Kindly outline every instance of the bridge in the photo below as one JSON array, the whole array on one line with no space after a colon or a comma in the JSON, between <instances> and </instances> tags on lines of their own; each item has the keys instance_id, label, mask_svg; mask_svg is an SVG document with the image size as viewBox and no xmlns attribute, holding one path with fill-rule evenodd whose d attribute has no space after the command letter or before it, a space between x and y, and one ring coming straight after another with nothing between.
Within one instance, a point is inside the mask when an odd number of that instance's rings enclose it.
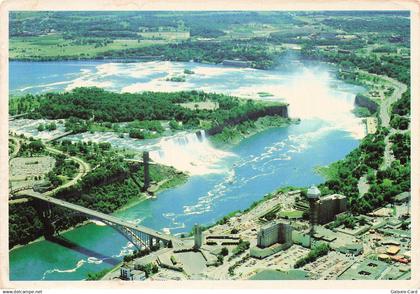
<instances>
[{"instance_id":1,"label":"bridge","mask_svg":"<svg viewBox=\"0 0 420 294\"><path fill-rule=\"evenodd\" d=\"M44 140L44 143L47 143L55 141L59 139L67 136L74 133L72 132L74 131L66 131L68 132L61 133L54 136L48 139Z\"/></svg>"},{"instance_id":2,"label":"bridge","mask_svg":"<svg viewBox=\"0 0 420 294\"><path fill-rule=\"evenodd\" d=\"M44 194L30 190L26 190L19 193L19 195L30 197L40 200L48 204L52 204L72 210L87 216L92 219L98 220L112 227L118 231L139 249L145 248L149 248L155 245L158 245L162 242L165 246L169 246L170 242L174 246L182 246L182 241L174 236L157 231L141 225L136 225L111 215L106 214L81 206L59 199L47 196ZM44 216L49 213L44 210L43 212Z\"/></svg>"},{"instance_id":3,"label":"bridge","mask_svg":"<svg viewBox=\"0 0 420 294\"><path fill-rule=\"evenodd\" d=\"M122 159L127 162L137 163L144 164L144 160L142 159L126 158ZM150 159L149 158L148 164L151 165L157 165L159 164L155 162Z\"/></svg>"},{"instance_id":4,"label":"bridge","mask_svg":"<svg viewBox=\"0 0 420 294\"><path fill-rule=\"evenodd\" d=\"M30 113L28 112L26 113L21 114L10 116L9 117L9 121L12 121L18 118L26 116L26 115Z\"/></svg>"}]
</instances>

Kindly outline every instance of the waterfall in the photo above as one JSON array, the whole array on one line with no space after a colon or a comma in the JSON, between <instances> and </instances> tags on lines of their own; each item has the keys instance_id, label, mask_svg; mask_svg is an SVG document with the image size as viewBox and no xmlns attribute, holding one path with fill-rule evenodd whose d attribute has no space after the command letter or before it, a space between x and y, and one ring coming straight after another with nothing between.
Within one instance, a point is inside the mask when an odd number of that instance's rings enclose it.
<instances>
[{"instance_id":1,"label":"waterfall","mask_svg":"<svg viewBox=\"0 0 420 294\"><path fill-rule=\"evenodd\" d=\"M290 117L297 117L303 119L321 119L329 123L332 127L349 131L355 138L359 139L364 136L364 127L361 119L356 117L352 112L354 105L354 100L355 94L344 88L342 84L335 82L330 73L326 71L316 71L315 69L305 68L297 74L295 74L288 85L282 89L287 102L290 103L289 110Z\"/></svg>"},{"instance_id":2,"label":"waterfall","mask_svg":"<svg viewBox=\"0 0 420 294\"><path fill-rule=\"evenodd\" d=\"M163 138L156 144L157 150L150 151L150 158L154 161L161 164L175 167L177 169L188 173L192 175L199 175L213 173L220 173L225 171L222 159L234 155L231 153L220 150L212 146L204 131L202 130L195 133L181 133L174 136Z\"/></svg>"}]
</instances>

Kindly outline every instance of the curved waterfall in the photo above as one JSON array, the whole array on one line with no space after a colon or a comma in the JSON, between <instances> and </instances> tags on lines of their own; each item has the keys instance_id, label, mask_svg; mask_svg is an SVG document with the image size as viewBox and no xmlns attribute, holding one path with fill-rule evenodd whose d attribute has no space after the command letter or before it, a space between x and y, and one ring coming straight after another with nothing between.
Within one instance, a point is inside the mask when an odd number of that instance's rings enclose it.
<instances>
[{"instance_id":1,"label":"curved waterfall","mask_svg":"<svg viewBox=\"0 0 420 294\"><path fill-rule=\"evenodd\" d=\"M158 149L150 151L150 158L154 161L158 163L174 167L179 170L195 175L214 173L219 173L225 171L223 164L222 159L229 156L233 156L233 154L218 149L212 146L212 145L206 136L205 132L202 130L195 133L184 133L169 137L162 138L155 146Z\"/></svg>"}]
</instances>

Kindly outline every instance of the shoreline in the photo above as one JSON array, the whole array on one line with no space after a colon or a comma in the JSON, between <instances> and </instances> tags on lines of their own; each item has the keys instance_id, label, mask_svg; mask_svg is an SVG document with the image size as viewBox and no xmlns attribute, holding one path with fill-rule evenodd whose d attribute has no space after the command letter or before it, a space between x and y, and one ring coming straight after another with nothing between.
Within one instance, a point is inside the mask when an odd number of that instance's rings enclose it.
<instances>
[{"instance_id":1,"label":"shoreline","mask_svg":"<svg viewBox=\"0 0 420 294\"><path fill-rule=\"evenodd\" d=\"M265 131L276 128L282 128L287 127L293 124L299 124L301 119L293 119L289 118L282 122L277 125L273 124L274 125L260 126L256 126L249 131L248 133L244 134L241 133L238 137L232 139L226 142L216 137L219 134L208 136L209 140L213 145L214 147L222 149L228 149L233 147L239 144L244 140ZM255 124L259 120L253 121ZM233 128L237 126L236 124Z\"/></svg>"},{"instance_id":2,"label":"shoreline","mask_svg":"<svg viewBox=\"0 0 420 294\"><path fill-rule=\"evenodd\" d=\"M112 212L112 214L124 211L142 202L154 198L151 196L147 196L147 194L143 192L141 192L140 197L134 197L121 207ZM91 224L95 224L96 223L89 219L85 221L83 221L83 222L70 227L67 229L58 232L58 236L81 227ZM22 247L24 247L31 244L43 241L48 241L44 236L40 236L40 237L25 244L20 244L16 245L11 248L9 248L9 254L13 251ZM163 188L159 187L155 194L157 194L167 189L171 188L172 187L167 187ZM187 181L189 177L188 175L185 175L185 181ZM168 181L165 181L165 183L170 182L170 181L175 179L175 177Z\"/></svg>"}]
</instances>

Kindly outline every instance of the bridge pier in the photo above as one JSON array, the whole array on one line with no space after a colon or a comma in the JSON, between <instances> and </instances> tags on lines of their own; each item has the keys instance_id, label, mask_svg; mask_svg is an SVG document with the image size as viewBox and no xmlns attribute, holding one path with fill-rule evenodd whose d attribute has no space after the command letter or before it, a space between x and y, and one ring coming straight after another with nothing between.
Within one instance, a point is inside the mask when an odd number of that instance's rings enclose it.
<instances>
[{"instance_id":1,"label":"bridge pier","mask_svg":"<svg viewBox=\"0 0 420 294\"><path fill-rule=\"evenodd\" d=\"M43 233L45 238L47 239L52 236L53 236L55 232L55 228L51 221L52 211L51 213L51 208L50 204L40 200L34 199L33 201L33 205L43 225Z\"/></svg>"},{"instance_id":2,"label":"bridge pier","mask_svg":"<svg viewBox=\"0 0 420 294\"><path fill-rule=\"evenodd\" d=\"M143 191L147 191L147 190L150 186L150 181L149 164L149 153L148 151L144 151L143 154L143 164L144 178L144 182Z\"/></svg>"}]
</instances>

